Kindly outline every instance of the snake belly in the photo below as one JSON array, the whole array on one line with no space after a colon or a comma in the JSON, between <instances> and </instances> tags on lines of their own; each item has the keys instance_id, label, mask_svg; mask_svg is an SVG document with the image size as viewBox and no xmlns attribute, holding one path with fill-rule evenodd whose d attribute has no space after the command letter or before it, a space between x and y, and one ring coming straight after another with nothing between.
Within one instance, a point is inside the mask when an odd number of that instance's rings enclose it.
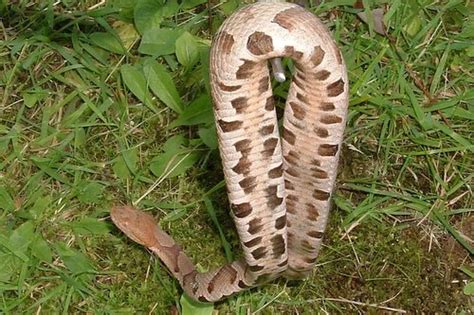
<instances>
[{"instance_id":1,"label":"snake belly","mask_svg":"<svg viewBox=\"0 0 474 315\"><path fill-rule=\"evenodd\" d=\"M313 269L321 244L327 221L345 123L348 103L348 83L345 65L340 52L326 27L311 13L296 5L288 3L254 3L237 11L223 23L213 41L210 57L210 76L219 146L232 216L241 242L243 259L208 272L198 272L190 259L173 239L156 225L152 216L128 206L116 206L111 211L112 220L126 235L153 251L163 262L177 279L185 292L196 300L214 302L239 291L271 280L281 275L293 279L303 278ZM292 58L295 70L287 98L283 119L283 126L279 129L267 61L278 57Z\"/></svg>"}]
</instances>

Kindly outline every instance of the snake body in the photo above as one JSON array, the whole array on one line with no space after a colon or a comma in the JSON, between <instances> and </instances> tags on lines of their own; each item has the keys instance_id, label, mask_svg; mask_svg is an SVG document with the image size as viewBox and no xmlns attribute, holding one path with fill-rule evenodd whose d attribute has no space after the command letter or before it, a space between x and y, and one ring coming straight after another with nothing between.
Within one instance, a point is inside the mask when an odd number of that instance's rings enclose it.
<instances>
[{"instance_id":1,"label":"snake body","mask_svg":"<svg viewBox=\"0 0 474 315\"><path fill-rule=\"evenodd\" d=\"M157 226L152 216L128 206L114 207L111 212L113 221L126 235L156 253L177 279L186 293L196 300L214 302L239 291L271 280L279 276L290 278L303 278L312 270L319 250L327 221L345 123L348 100L348 83L344 61L328 30L313 14L296 5L288 3L257 3L242 8L224 22L213 41L210 60L210 75L219 145L230 204L231 214L236 226L244 255L242 259L208 272L198 272L192 262L175 241ZM293 60L295 69L287 99L280 136L267 61L279 57L287 57Z\"/></svg>"}]
</instances>

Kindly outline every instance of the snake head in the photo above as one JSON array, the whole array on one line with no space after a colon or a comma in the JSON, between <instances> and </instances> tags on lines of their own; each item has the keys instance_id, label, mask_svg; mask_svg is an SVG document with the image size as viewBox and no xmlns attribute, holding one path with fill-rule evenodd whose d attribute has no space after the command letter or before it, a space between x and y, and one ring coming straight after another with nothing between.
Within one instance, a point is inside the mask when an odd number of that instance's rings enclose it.
<instances>
[{"instance_id":1,"label":"snake head","mask_svg":"<svg viewBox=\"0 0 474 315\"><path fill-rule=\"evenodd\" d=\"M156 228L156 224L154 219L151 215L126 205L119 206L114 206L111 210L111 218L114 224L131 239L140 244L149 248L156 244L156 236L155 232Z\"/></svg>"}]
</instances>

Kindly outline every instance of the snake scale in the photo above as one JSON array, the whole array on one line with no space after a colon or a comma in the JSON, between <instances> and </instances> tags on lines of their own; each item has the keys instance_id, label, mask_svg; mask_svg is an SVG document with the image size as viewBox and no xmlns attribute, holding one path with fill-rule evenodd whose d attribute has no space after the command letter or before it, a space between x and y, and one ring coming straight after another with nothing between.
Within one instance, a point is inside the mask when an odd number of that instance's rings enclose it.
<instances>
[{"instance_id":1,"label":"snake scale","mask_svg":"<svg viewBox=\"0 0 474 315\"><path fill-rule=\"evenodd\" d=\"M150 249L161 259L189 296L197 300L213 302L247 288L261 284L281 276L293 279L303 278L312 270L320 248L327 221L345 123L348 100L348 83L345 65L340 52L326 27L311 13L292 3L261 3L244 6L224 22L213 41L210 59L210 75L219 146L230 204L231 214L236 226L244 255L242 259L207 272L198 272L192 262L175 241L157 226L152 216L129 206L116 206L111 211L112 220L127 236ZM293 60L295 68L285 107L282 128L278 126L268 67L268 59L287 56Z\"/></svg>"}]
</instances>

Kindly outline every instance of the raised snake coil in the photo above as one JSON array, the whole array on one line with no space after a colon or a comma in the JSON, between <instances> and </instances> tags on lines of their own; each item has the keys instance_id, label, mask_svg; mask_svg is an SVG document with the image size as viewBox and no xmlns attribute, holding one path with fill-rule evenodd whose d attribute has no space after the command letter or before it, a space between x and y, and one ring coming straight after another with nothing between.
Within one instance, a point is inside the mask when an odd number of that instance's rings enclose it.
<instances>
[{"instance_id":1,"label":"raised snake coil","mask_svg":"<svg viewBox=\"0 0 474 315\"><path fill-rule=\"evenodd\" d=\"M244 259L204 273L197 272L194 265L174 240L157 226L152 216L127 206L114 207L111 212L114 223L128 236L156 253L177 279L186 293L196 300L213 302L249 287L268 281L282 275L289 278L302 278L312 270L319 250L327 221L348 105L348 83L344 61L328 30L315 16L297 5L286 3L258 3L242 8L225 21L213 41L210 64L212 92L219 144L231 211L241 242ZM284 113L281 139L273 100L267 61L276 57L288 57L293 59L296 71L292 79Z\"/></svg>"}]
</instances>

